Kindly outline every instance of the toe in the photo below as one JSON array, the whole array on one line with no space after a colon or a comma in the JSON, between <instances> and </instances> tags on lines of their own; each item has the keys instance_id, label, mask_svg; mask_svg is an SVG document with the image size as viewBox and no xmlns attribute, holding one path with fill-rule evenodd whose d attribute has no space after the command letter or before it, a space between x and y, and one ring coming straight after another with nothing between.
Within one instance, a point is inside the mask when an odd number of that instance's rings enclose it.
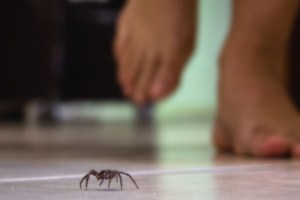
<instances>
[{"instance_id":1,"label":"toe","mask_svg":"<svg viewBox=\"0 0 300 200\"><path fill-rule=\"evenodd\" d=\"M146 54L148 55L147 58L145 58L142 69L141 68L138 74L134 89L134 93L133 97L135 102L140 105L145 104L148 100L149 102L148 92L150 84L152 83L156 68L159 63L158 57L153 54L149 53L151 54Z\"/></svg>"},{"instance_id":2,"label":"toe","mask_svg":"<svg viewBox=\"0 0 300 200\"><path fill-rule=\"evenodd\" d=\"M229 133L225 133L227 132L221 126L219 122L217 121L214 126L213 137L213 142L215 147L218 152L228 152L232 151L232 146L229 137Z\"/></svg>"},{"instance_id":3,"label":"toe","mask_svg":"<svg viewBox=\"0 0 300 200\"><path fill-rule=\"evenodd\" d=\"M298 144L293 147L293 151L292 154L293 152L293 157L299 159L300 159L300 144Z\"/></svg>"},{"instance_id":4,"label":"toe","mask_svg":"<svg viewBox=\"0 0 300 200\"><path fill-rule=\"evenodd\" d=\"M276 157L283 156L288 154L290 150L290 145L286 139L283 136L279 135L267 135L263 136L258 136L254 138L253 139L252 143L249 147L249 151L251 155L255 156L264 157Z\"/></svg>"},{"instance_id":5,"label":"toe","mask_svg":"<svg viewBox=\"0 0 300 200\"><path fill-rule=\"evenodd\" d=\"M163 64L162 66L157 73L154 80L155 80L151 86L150 91L150 96L153 101L157 101L162 99L170 95L176 88L180 80L180 74L181 74L177 66L172 69L172 66Z\"/></svg>"},{"instance_id":6,"label":"toe","mask_svg":"<svg viewBox=\"0 0 300 200\"><path fill-rule=\"evenodd\" d=\"M119 83L123 86L126 84L128 77L128 66L129 68L131 61L132 63L133 55L133 50L132 48L128 48L128 50L123 52L120 56L117 57L118 67L118 79Z\"/></svg>"},{"instance_id":7,"label":"toe","mask_svg":"<svg viewBox=\"0 0 300 200\"><path fill-rule=\"evenodd\" d=\"M127 74L128 72L128 75L124 81L124 89L126 96L130 97L128 96L134 95L134 93L135 85L138 80L138 78L143 69L142 68L143 64L144 66L144 55L142 51L137 51L132 55L134 55L130 63L129 64Z\"/></svg>"}]
</instances>

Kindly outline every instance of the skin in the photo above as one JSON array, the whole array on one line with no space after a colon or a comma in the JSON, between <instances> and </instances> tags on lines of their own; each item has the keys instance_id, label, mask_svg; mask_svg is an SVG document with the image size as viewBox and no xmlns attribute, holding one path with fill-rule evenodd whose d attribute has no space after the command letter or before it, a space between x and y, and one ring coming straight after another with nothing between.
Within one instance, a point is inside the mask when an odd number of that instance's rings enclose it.
<instances>
[{"instance_id":1,"label":"skin","mask_svg":"<svg viewBox=\"0 0 300 200\"><path fill-rule=\"evenodd\" d=\"M299 8L299 0L286 1L282 0L263 1L255 0L235 0L234 5L234 12L231 30L220 59L220 66L219 95L218 112L215 124L214 141L216 147L221 151L229 150L237 154L265 157L283 156L289 154L296 157L300 157L300 121L299 114L294 105L288 93L286 85L287 55L289 40L294 20Z\"/></svg>"},{"instance_id":2,"label":"skin","mask_svg":"<svg viewBox=\"0 0 300 200\"><path fill-rule=\"evenodd\" d=\"M115 41L115 53L118 66L118 79L123 89L125 95L139 105L160 100L166 97L173 92L179 83L183 68L193 49L195 33L196 7L196 0L185 0L128 0L120 16L117 28L117 35Z\"/></svg>"},{"instance_id":3,"label":"skin","mask_svg":"<svg viewBox=\"0 0 300 200\"><path fill-rule=\"evenodd\" d=\"M300 158L300 116L287 92L287 50L295 16L299 9L300 0L235 0L232 26L220 57L219 72L218 106L214 129L213 139L215 147L220 151L230 151L238 155L246 155L262 157L271 157L284 156L289 154ZM139 105L149 101L158 101L172 93L177 86L179 82L183 67L193 48L195 25L195 1L177 0L154 0L150 1L144 0L130 0L122 12L119 23L115 46L116 58L118 62L118 77L125 94Z\"/></svg>"}]
</instances>

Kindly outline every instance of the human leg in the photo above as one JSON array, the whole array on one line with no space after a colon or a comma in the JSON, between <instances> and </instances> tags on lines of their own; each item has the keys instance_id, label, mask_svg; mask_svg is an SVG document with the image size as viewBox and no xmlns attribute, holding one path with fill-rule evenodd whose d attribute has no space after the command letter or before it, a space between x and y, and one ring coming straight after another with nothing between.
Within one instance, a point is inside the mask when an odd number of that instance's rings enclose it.
<instances>
[{"instance_id":1,"label":"human leg","mask_svg":"<svg viewBox=\"0 0 300 200\"><path fill-rule=\"evenodd\" d=\"M280 0L269 1L249 0L235 0L232 27L220 60L219 100L218 105L218 112L215 125L214 140L216 147L220 150L230 150L237 154L257 156L281 156L294 153L295 156L299 156L300 134L300 117L288 93L286 81L287 55L287 50L290 36L295 16L299 8L299 1L295 0L290 1Z\"/></svg>"}]
</instances>

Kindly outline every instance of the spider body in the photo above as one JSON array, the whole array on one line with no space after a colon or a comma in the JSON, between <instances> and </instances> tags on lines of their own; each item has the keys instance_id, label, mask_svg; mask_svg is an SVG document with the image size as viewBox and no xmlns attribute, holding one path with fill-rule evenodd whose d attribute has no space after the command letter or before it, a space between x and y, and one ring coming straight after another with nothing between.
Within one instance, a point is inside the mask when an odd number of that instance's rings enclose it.
<instances>
[{"instance_id":1,"label":"spider body","mask_svg":"<svg viewBox=\"0 0 300 200\"><path fill-rule=\"evenodd\" d=\"M106 169L108 170L101 170L100 172L96 172L98 171L91 169L93 170L90 170L88 174L87 174L81 179L80 183L80 187L82 190L82 184L84 180L86 181L85 188L86 189L87 189L90 176L95 176L98 181L100 181L100 184L101 186L104 180L109 180L108 187L109 189L110 187L110 185L113 178L116 178L117 183L119 178L120 180L121 191L123 189L122 176L120 175L124 175L128 176L135 185L138 190L139 188L137 184L130 174L126 173L122 171L114 170Z\"/></svg>"}]
</instances>

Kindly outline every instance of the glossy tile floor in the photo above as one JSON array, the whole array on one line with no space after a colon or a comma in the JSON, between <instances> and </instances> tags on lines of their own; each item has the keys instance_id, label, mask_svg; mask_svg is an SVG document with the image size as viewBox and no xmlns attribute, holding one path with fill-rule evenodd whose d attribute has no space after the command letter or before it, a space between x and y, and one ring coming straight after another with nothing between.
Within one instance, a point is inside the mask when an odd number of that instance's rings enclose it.
<instances>
[{"instance_id":1,"label":"glossy tile floor","mask_svg":"<svg viewBox=\"0 0 300 200\"><path fill-rule=\"evenodd\" d=\"M41 127L34 125L19 126L1 125L0 131L0 200L7 200L18 199L27 200L43 199L47 200L68 199L154 199L196 199L217 200L237 199L300 199L300 162L291 160L260 160L234 157L229 155L215 155L210 143L211 121L201 122L181 122L150 125L139 125L132 123L88 124L76 123L72 124ZM128 177L123 176L123 190L120 190L120 184L113 180L110 189L107 188L108 180L100 188L95 178L90 179L88 190L79 190L79 180L92 168L99 170L104 169L116 169L131 173L141 189L137 190Z\"/></svg>"}]
</instances>

